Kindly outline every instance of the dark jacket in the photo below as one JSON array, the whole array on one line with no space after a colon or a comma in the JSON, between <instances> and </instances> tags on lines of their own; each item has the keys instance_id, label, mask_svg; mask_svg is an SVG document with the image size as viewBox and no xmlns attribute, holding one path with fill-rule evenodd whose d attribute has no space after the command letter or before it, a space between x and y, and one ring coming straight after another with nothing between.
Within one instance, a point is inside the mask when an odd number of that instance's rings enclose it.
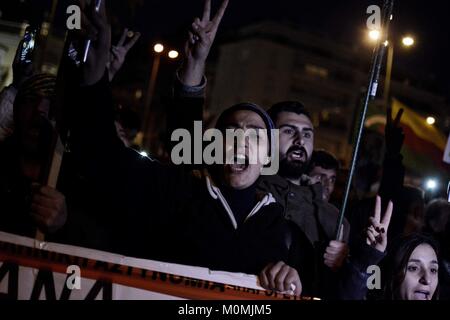
<instances>
[{"instance_id":1,"label":"dark jacket","mask_svg":"<svg viewBox=\"0 0 450 320\"><path fill-rule=\"evenodd\" d=\"M99 211L99 206L92 201L92 191L89 184L84 181L83 177L72 170L73 167L70 154L66 154L59 176L57 189L65 196L66 205L68 213L66 224L54 233L45 233L45 240L55 242L80 246L105 250L109 249L102 224L96 220L96 215L91 213ZM31 181L21 173L15 139L13 135L0 144L0 231L6 232L28 237L34 238L37 230L36 224L31 215L32 194Z\"/></svg>"},{"instance_id":2,"label":"dark jacket","mask_svg":"<svg viewBox=\"0 0 450 320\"><path fill-rule=\"evenodd\" d=\"M12 233L24 236L30 236L34 237L36 230L35 224L30 214L31 200L31 181L22 175L20 169L17 154L13 140L10 138L0 144L0 231Z\"/></svg>"},{"instance_id":3,"label":"dark jacket","mask_svg":"<svg viewBox=\"0 0 450 320\"><path fill-rule=\"evenodd\" d=\"M339 272L335 273L325 266L323 255L330 240L334 240L336 227L339 211L332 205L322 200L322 190L319 184L311 186L298 186L279 176L262 176L259 185L259 190L271 193L282 207L284 217L295 225L306 237L307 241L302 241L301 260L301 273L304 294L314 295L329 299L363 299L367 293L366 282L368 275L366 271L368 266L379 262L384 255L361 242L354 248L354 254L346 262ZM171 128L182 128L191 129L193 120L200 120L204 102L204 91L206 84L206 78L199 87L186 87L177 79L174 86L174 103L171 109L172 115L168 117L175 125ZM344 241L349 242L350 224L344 218Z\"/></svg>"},{"instance_id":4,"label":"dark jacket","mask_svg":"<svg viewBox=\"0 0 450 320\"><path fill-rule=\"evenodd\" d=\"M110 227L109 235L111 248L116 252L132 256L200 266L227 271L257 274L269 263L283 261L294 266L299 263L300 254L292 254L292 250L299 249L297 229L284 219L281 206L275 202L269 194L264 194L259 206L242 225L236 226L233 222L233 215L220 197L220 189L214 186L208 177L197 178L187 168L164 165L152 159L143 157L136 152L123 146L116 134L110 95L107 82L104 78L100 83L90 87L78 89L73 99L71 138L71 148L73 155L78 158L77 163L91 186L96 186L100 201L105 201L109 211L104 213ZM248 200L257 204L259 199L249 198ZM96 141L101 141L101 146L93 143L93 136Z\"/></svg>"},{"instance_id":5,"label":"dark jacket","mask_svg":"<svg viewBox=\"0 0 450 320\"><path fill-rule=\"evenodd\" d=\"M264 176L261 180L259 188L264 191L272 193L277 200L283 207L285 217L300 227L305 233L310 242L314 245L320 242L324 241L328 242L334 238L339 211L332 205L322 200L322 190L320 184L309 186L298 186L279 176ZM343 239L347 242L350 229L348 221L344 218L344 235Z\"/></svg>"}]
</instances>

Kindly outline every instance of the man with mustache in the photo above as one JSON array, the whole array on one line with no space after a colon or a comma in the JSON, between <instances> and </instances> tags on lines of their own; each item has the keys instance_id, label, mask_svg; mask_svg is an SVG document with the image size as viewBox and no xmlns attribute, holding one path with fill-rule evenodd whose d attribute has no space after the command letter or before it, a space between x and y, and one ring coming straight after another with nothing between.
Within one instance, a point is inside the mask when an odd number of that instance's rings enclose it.
<instances>
[{"instance_id":1,"label":"man with mustache","mask_svg":"<svg viewBox=\"0 0 450 320\"><path fill-rule=\"evenodd\" d=\"M98 14L93 10L82 14L91 20L97 30L98 38L93 40L87 62L82 68L80 83L70 88L72 100L66 102L72 113L71 142L72 152L77 155L82 173L91 184L98 185L98 192L104 201L113 204L108 216L112 226L110 232L116 235L111 244L116 252L132 256L206 267L211 269L260 275L260 284L266 288L299 295L303 290L298 271L302 232L283 217L282 208L269 193L257 191L257 183L266 160L272 151L274 125L267 113L256 104L242 103L231 107L223 112L215 126L222 134L226 131L240 131L246 134L256 133L256 139L241 139L233 153L233 157L251 159L257 154L257 162L214 164L209 166L197 176L185 166L164 165L155 160L141 156L121 143L115 131L106 67L110 37L110 26L107 21L104 0ZM213 21L216 26L227 4L225 0ZM101 151L88 137L93 134L103 143ZM203 21L209 21L209 0L205 6L206 11ZM235 141L224 145L224 155ZM105 162L104 154L106 149L109 156Z\"/></svg>"},{"instance_id":2,"label":"man with mustache","mask_svg":"<svg viewBox=\"0 0 450 320\"><path fill-rule=\"evenodd\" d=\"M291 101L287 101L276 104L269 109L269 114L274 122L276 127L279 131L280 138L279 142L280 160L280 167L279 176L269 177L267 181L271 184L282 184L284 192L280 193L280 198L288 199L285 202L285 214L287 219L295 221L306 233L312 244L320 240L321 234L326 235L329 239L333 238L333 234L336 228L337 216L338 212L336 208L326 202L322 201L322 186L313 182L308 175L312 155L314 147L314 128L308 112L301 102ZM316 212L308 212L311 216L307 219L298 206L298 199L308 197L320 210ZM347 240L349 228L348 222L345 219L343 239ZM321 224L321 228L313 224ZM279 179L283 177L284 183ZM330 268L335 267L331 263ZM339 262L336 267L341 265ZM333 260L334 256L329 259ZM342 247L340 250L344 251Z\"/></svg>"},{"instance_id":3,"label":"man with mustache","mask_svg":"<svg viewBox=\"0 0 450 320\"><path fill-rule=\"evenodd\" d=\"M334 236L338 215L338 209L323 200L321 184L314 184L307 175L314 147L314 128L308 112L300 102L292 101L286 101L274 105L268 111L279 132L280 171L279 175L265 177L259 188L271 192L278 201L283 204L285 218L295 223L306 235L311 245L315 263L311 267L312 291L326 297L335 293L324 292L324 281L328 282L323 273L336 273L342 268L349 252L347 244L349 231L349 223L345 219L339 241L335 241Z\"/></svg>"},{"instance_id":4,"label":"man with mustache","mask_svg":"<svg viewBox=\"0 0 450 320\"><path fill-rule=\"evenodd\" d=\"M376 258L372 259L373 263L364 255L365 261L360 262L355 272L346 272L344 278L336 273L343 267L348 254L348 247L342 240L347 241L350 227L345 219L340 241L334 241L334 234L339 211L333 206L323 201L321 185L308 183L311 179L306 175L314 146L314 129L308 113L301 103L295 102L283 102L272 107L269 111L271 117L280 133L279 149L280 161L280 168L279 175L261 177L258 187L260 191L271 193L282 206L285 218L297 225L306 236L310 247L302 246L303 255L310 257L307 264L302 264L302 278L303 292L310 295L317 295L326 298L360 299L361 296L353 283L360 282L364 275L360 270L366 270L366 265L376 264ZM174 99L178 101L172 109L173 115L168 118L178 124L172 127L188 127L195 119L193 115L202 113L206 83L204 75L205 65L210 49L215 38L215 32L208 32L208 24L201 23L200 19L196 19L192 25L183 64L177 73L174 91ZM323 274L330 274L335 280L340 277L344 280L336 286L328 288L331 282Z\"/></svg>"},{"instance_id":5,"label":"man with mustache","mask_svg":"<svg viewBox=\"0 0 450 320\"><path fill-rule=\"evenodd\" d=\"M319 185L313 187L301 186L301 178L307 178L308 165L313 151L314 131L309 115L302 104L295 102L285 102L271 107L270 115L280 133L280 167L279 176L265 177L260 185L260 190L271 192L284 207L285 217L299 226L313 245L320 240L319 234L324 232L330 240L334 231L338 213L336 208L323 202ZM175 103L183 107L171 111L175 114L169 117L178 123L172 127L186 127L195 114L201 114L197 107L203 105L203 97L206 85L204 74L206 60L215 37L217 28L212 28L209 23L197 18L193 23L189 32L189 39L186 44L185 57L183 64L177 74L177 81L175 85L175 99L183 98L183 103ZM330 268L337 270L342 265L344 258L347 254L347 248L345 244L332 242L324 261ZM349 224L345 220L344 239L348 239ZM205 1L205 12L210 12L210 1ZM322 228L318 228L317 218L321 220L320 225L326 225ZM220 15L221 17L226 9L223 9ZM181 123L178 119L183 119Z\"/></svg>"}]
</instances>

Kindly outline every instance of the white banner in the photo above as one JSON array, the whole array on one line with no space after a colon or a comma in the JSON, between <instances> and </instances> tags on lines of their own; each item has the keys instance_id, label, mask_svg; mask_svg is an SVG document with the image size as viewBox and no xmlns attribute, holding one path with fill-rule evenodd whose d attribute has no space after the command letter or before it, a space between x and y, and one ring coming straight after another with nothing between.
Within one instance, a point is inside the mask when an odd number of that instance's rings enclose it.
<instances>
[{"instance_id":1,"label":"white banner","mask_svg":"<svg viewBox=\"0 0 450 320\"><path fill-rule=\"evenodd\" d=\"M94 300L193 299L287 299L292 300L301 298L264 290L258 285L256 276L252 275L213 271L203 268L179 265L148 260L136 259L114 254L71 246L44 242L0 232L0 298L27 300Z\"/></svg>"}]
</instances>

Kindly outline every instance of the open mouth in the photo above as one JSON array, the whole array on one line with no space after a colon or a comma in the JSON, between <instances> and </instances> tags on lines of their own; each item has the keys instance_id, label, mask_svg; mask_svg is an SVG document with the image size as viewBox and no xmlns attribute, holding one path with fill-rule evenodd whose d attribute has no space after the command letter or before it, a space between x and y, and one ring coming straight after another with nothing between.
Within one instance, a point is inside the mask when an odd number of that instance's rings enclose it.
<instances>
[{"instance_id":1,"label":"open mouth","mask_svg":"<svg viewBox=\"0 0 450 320\"><path fill-rule=\"evenodd\" d=\"M306 161L306 153L302 150L294 150L289 153L290 158L295 161Z\"/></svg>"},{"instance_id":2,"label":"open mouth","mask_svg":"<svg viewBox=\"0 0 450 320\"><path fill-rule=\"evenodd\" d=\"M414 299L417 300L429 300L430 293L429 291L421 290L418 290L414 291Z\"/></svg>"},{"instance_id":3,"label":"open mouth","mask_svg":"<svg viewBox=\"0 0 450 320\"><path fill-rule=\"evenodd\" d=\"M240 154L236 155L235 155L234 159L232 164L229 164L230 171L233 173L240 173L244 171L248 168L249 164L249 161L248 156Z\"/></svg>"}]
</instances>

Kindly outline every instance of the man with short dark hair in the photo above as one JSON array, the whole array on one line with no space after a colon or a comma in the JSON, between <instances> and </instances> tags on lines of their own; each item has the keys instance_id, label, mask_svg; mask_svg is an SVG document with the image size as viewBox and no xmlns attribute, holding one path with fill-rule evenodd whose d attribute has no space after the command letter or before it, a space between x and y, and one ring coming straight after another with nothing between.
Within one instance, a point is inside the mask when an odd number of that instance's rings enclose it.
<instances>
[{"instance_id":1,"label":"man with short dark hair","mask_svg":"<svg viewBox=\"0 0 450 320\"><path fill-rule=\"evenodd\" d=\"M312 244L325 239L333 240L338 214L338 209L323 200L323 188L321 184L314 183L308 175L314 147L314 128L309 113L301 102L293 101L284 101L276 104L270 108L268 112L279 132L280 169L279 176L265 178L262 188L269 188L280 201L284 198L285 214L286 218L295 222L306 234ZM345 219L343 239L347 242L349 230L348 223ZM304 202L300 199L310 198L312 208L308 209Z\"/></svg>"},{"instance_id":2,"label":"man with short dark hair","mask_svg":"<svg viewBox=\"0 0 450 320\"><path fill-rule=\"evenodd\" d=\"M61 192L44 185L48 159L52 147L53 129L49 119L50 104L55 97L55 77L44 74L38 74L27 79L20 86L14 104L14 124L15 130L13 134L0 143L0 231L8 232L30 237L34 237L37 229L47 234L53 234L63 227L67 219L67 213L65 197Z\"/></svg>"},{"instance_id":3,"label":"man with short dark hair","mask_svg":"<svg viewBox=\"0 0 450 320\"><path fill-rule=\"evenodd\" d=\"M275 123L280 132L279 148L280 152L280 168L279 175L285 178L296 185L301 185L302 176L307 174L308 165L314 148L314 130L309 112L306 109L300 102L292 101L285 101L277 104L271 107L268 112Z\"/></svg>"},{"instance_id":4,"label":"man with short dark hair","mask_svg":"<svg viewBox=\"0 0 450 320\"><path fill-rule=\"evenodd\" d=\"M280 160L280 175L262 177L258 186L259 191L271 193L283 208L284 216L288 221L292 221L306 236L310 244L310 249L302 248L307 251L312 255L319 253L312 248L320 242L328 244L334 232L338 215L337 209L322 200L322 194L320 185L310 186L302 186L302 180L306 177L309 161L313 152L314 130L309 114L301 103L293 101L280 103L269 110L269 114L275 123L275 127L280 130L279 152ZM177 81L175 87L175 97L183 96L186 102L178 104L184 107L177 109L178 114L186 114L187 119L193 119L192 114L199 113L197 108L202 106L206 84L206 79L204 75L205 63L215 36L217 29L212 25L197 18L192 25L189 40L186 46L185 60L177 75ZM331 268L337 269L343 264L343 257L347 256L345 244L339 243L327 253L325 260ZM306 279L311 280L306 285L306 291L311 294L318 294L318 288L312 288L317 281L315 273L315 264L310 258L309 265L303 265L303 274L307 274ZM349 231L348 223L346 222L342 238L346 239ZM323 253L325 246L318 256L312 259L324 261ZM180 127L185 127L183 123Z\"/></svg>"},{"instance_id":5,"label":"man with short dark hair","mask_svg":"<svg viewBox=\"0 0 450 320\"><path fill-rule=\"evenodd\" d=\"M322 185L323 197L323 201L329 202L331 196L334 190L338 171L339 171L339 162L334 155L326 151L322 150L317 150L319 151L314 151L311 159L309 176L313 181L317 181Z\"/></svg>"},{"instance_id":6,"label":"man with short dark hair","mask_svg":"<svg viewBox=\"0 0 450 320\"><path fill-rule=\"evenodd\" d=\"M106 20L105 5L103 1L100 13L91 17L98 29L98 38L93 41L88 61L83 68L83 79L79 88L73 88L74 127L72 131L72 147L80 156L80 162L84 164L83 173L91 182L101 184L99 191L115 206L108 214L111 220L115 220L117 238L114 244L120 253L146 258L205 267L216 270L259 274L262 287L301 294L302 286L297 270L299 257L297 252L301 235L297 228L284 219L281 207L269 192L261 192L257 190L258 179L271 148L273 123L265 111L255 104L241 103L224 111L215 126L222 134L226 130L247 132L251 129L257 133L257 139L244 139L233 151L233 160L242 159L243 163L238 162L213 164L197 175L182 166L164 165L155 160L141 157L138 153L125 147L116 135L107 76L105 69L109 36L109 26ZM103 142L101 151L85 137L93 134ZM234 141L226 141L223 152L234 145ZM106 162L104 158L105 149L109 156ZM258 154L256 162L248 161ZM228 1L224 1L222 7L223 12ZM209 20L209 12L204 18ZM260 153L266 155L261 160Z\"/></svg>"},{"instance_id":7,"label":"man with short dark hair","mask_svg":"<svg viewBox=\"0 0 450 320\"><path fill-rule=\"evenodd\" d=\"M324 297L335 295L334 289L327 288L331 285L324 277L324 273L331 269L334 273L341 269L348 255L348 248L347 243L350 229L348 221L345 219L339 240L333 239L339 212L335 207L323 200L323 189L320 183L313 184L308 174L314 147L314 129L309 113L301 102L293 101L284 101L276 104L270 108L268 112L271 116L279 132L280 170L278 176L265 177L260 187L263 190L269 190L283 205L286 219L295 223L306 235L313 249L314 255L312 263L313 269L311 276L312 291ZM329 270L321 271L326 266Z\"/></svg>"}]
</instances>

